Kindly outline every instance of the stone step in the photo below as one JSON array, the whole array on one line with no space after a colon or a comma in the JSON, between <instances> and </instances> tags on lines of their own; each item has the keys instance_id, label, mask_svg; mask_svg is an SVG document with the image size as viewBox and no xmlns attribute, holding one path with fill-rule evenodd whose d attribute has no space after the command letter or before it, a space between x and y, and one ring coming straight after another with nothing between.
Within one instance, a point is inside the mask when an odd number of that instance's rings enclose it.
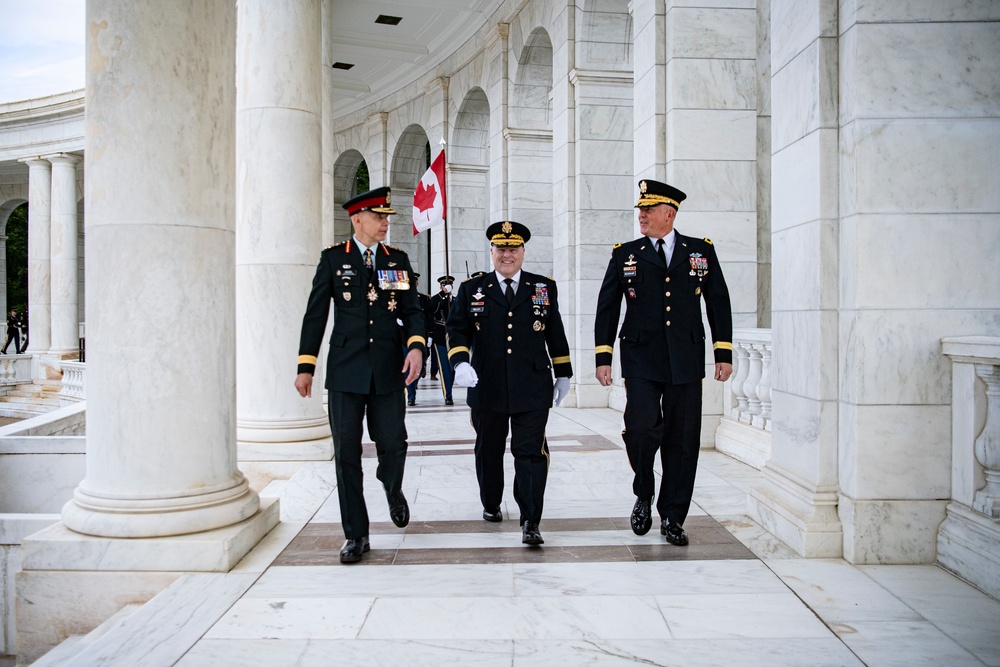
<instances>
[{"instance_id":1,"label":"stone step","mask_svg":"<svg viewBox=\"0 0 1000 667\"><path fill-rule=\"evenodd\" d=\"M9 395L0 396L0 402L5 403L30 406L32 405L42 407L42 406L59 407L60 403L58 396L52 397L20 396L7 394Z\"/></svg>"},{"instance_id":2,"label":"stone step","mask_svg":"<svg viewBox=\"0 0 1000 667\"><path fill-rule=\"evenodd\" d=\"M79 654L101 637L118 626L142 606L141 604L128 604L89 633L85 635L72 635L32 664L43 667L53 667L59 665L70 665Z\"/></svg>"}]
</instances>

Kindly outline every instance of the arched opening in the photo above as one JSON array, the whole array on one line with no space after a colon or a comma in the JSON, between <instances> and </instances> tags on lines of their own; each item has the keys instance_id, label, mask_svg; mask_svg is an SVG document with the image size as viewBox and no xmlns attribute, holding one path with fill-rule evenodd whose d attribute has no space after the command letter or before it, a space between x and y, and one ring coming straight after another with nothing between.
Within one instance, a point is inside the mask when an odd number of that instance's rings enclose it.
<instances>
[{"instance_id":1,"label":"arched opening","mask_svg":"<svg viewBox=\"0 0 1000 667\"><path fill-rule=\"evenodd\" d=\"M456 119L448 154L450 179L448 192L450 215L448 223L451 232L452 252L458 271L470 273L491 268L488 246L484 232L489 223L489 194L490 190L489 167L490 144L489 139L490 108L487 96L481 88L475 87L467 93L460 106Z\"/></svg>"},{"instance_id":2,"label":"arched opening","mask_svg":"<svg viewBox=\"0 0 1000 667\"><path fill-rule=\"evenodd\" d=\"M389 179L393 197L392 201L393 207L397 212L392 218L390 236L392 244L407 252L414 270L427 277L431 271L431 263L430 250L432 243L427 232L414 236L412 224L413 197L417 184L430 164L430 149L428 137L421 125L413 124L406 128L400 136L392 155ZM444 230L432 230L431 235L436 236ZM421 288L426 290L429 280L424 280Z\"/></svg>"},{"instance_id":3,"label":"arched opening","mask_svg":"<svg viewBox=\"0 0 1000 667\"><path fill-rule=\"evenodd\" d=\"M333 224L332 238L339 242L348 239L353 232L349 217L341 205L360 192L364 192L369 189L369 174L367 164L362 154L358 150L350 149L340 155L334 166L334 198L333 221L324 221L324 225Z\"/></svg>"}]
</instances>

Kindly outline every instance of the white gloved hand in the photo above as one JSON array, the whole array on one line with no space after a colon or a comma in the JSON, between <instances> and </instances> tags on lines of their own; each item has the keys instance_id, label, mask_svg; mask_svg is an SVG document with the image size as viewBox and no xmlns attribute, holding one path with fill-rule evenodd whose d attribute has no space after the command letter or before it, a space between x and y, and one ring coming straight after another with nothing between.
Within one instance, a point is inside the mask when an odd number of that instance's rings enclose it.
<instances>
[{"instance_id":1,"label":"white gloved hand","mask_svg":"<svg viewBox=\"0 0 1000 667\"><path fill-rule=\"evenodd\" d=\"M457 365L454 370L454 384L465 387L475 387L478 382L478 376L474 368L467 362L462 362Z\"/></svg>"},{"instance_id":2,"label":"white gloved hand","mask_svg":"<svg viewBox=\"0 0 1000 667\"><path fill-rule=\"evenodd\" d=\"M558 407L568 394L570 386L569 378L565 377L558 377L555 381L553 396L553 404Z\"/></svg>"},{"instance_id":3,"label":"white gloved hand","mask_svg":"<svg viewBox=\"0 0 1000 667\"><path fill-rule=\"evenodd\" d=\"M433 345L433 341L432 337L428 336L427 339L426 347L427 347L429 351L431 349Z\"/></svg>"}]
</instances>

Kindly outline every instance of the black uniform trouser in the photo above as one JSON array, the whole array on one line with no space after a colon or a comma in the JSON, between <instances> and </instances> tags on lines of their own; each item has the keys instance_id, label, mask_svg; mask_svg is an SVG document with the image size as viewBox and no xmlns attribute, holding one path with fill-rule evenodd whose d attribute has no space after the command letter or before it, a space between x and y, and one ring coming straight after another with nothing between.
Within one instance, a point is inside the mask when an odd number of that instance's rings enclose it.
<instances>
[{"instance_id":1,"label":"black uniform trouser","mask_svg":"<svg viewBox=\"0 0 1000 667\"><path fill-rule=\"evenodd\" d=\"M675 385L638 378L628 378L625 382L627 401L624 415L625 429L623 436L629 461L634 473L633 492L639 499L653 498L655 485L654 464L656 453L660 453L662 476L656 507L662 519L683 524L688 513L693 493L700 445L702 409L702 381Z\"/></svg>"},{"instance_id":2,"label":"black uniform trouser","mask_svg":"<svg viewBox=\"0 0 1000 667\"><path fill-rule=\"evenodd\" d=\"M12 341L15 343L15 352L19 354L21 350L20 331L16 328L8 327L8 331L6 339L2 349L2 354L6 354L9 346Z\"/></svg>"},{"instance_id":3,"label":"black uniform trouser","mask_svg":"<svg viewBox=\"0 0 1000 667\"><path fill-rule=\"evenodd\" d=\"M543 501L549 462L549 451L545 435L549 409L516 413L512 414L472 408L471 413L473 425L476 431L475 460L481 500L485 510L499 508L502 501L504 482L503 456L505 451L509 425L511 436L511 451L514 457L514 497L520 509L519 523L529 520L536 523L541 520Z\"/></svg>"},{"instance_id":4,"label":"black uniform trouser","mask_svg":"<svg viewBox=\"0 0 1000 667\"><path fill-rule=\"evenodd\" d=\"M405 413L404 392L398 390L376 395L373 388L369 394L329 391L329 415L333 439L341 517L345 536L349 539L369 536L369 521L363 489L362 448L363 422L366 412L369 435L375 443L378 462L376 474L387 494L401 491L407 448L407 435L405 427Z\"/></svg>"}]
</instances>

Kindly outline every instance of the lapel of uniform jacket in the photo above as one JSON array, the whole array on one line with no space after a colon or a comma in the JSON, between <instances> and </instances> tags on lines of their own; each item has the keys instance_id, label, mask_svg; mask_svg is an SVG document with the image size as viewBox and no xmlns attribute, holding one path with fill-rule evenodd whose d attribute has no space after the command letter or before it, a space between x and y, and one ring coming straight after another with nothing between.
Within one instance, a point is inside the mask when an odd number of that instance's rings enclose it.
<instances>
[{"instance_id":1,"label":"lapel of uniform jacket","mask_svg":"<svg viewBox=\"0 0 1000 667\"><path fill-rule=\"evenodd\" d=\"M635 254L638 257L659 267L663 267L658 253L656 252L655 243L647 237L641 237L638 241Z\"/></svg>"},{"instance_id":2,"label":"lapel of uniform jacket","mask_svg":"<svg viewBox=\"0 0 1000 667\"><path fill-rule=\"evenodd\" d=\"M499 282L495 272L492 272L486 276L484 293L488 296L500 303L502 307L507 308L506 298L504 292L504 283Z\"/></svg>"},{"instance_id":3,"label":"lapel of uniform jacket","mask_svg":"<svg viewBox=\"0 0 1000 667\"><path fill-rule=\"evenodd\" d=\"M512 309L517 307L535 293L535 285L536 281L522 270L521 280L515 295Z\"/></svg>"},{"instance_id":4,"label":"lapel of uniform jacket","mask_svg":"<svg viewBox=\"0 0 1000 667\"><path fill-rule=\"evenodd\" d=\"M692 251L691 249L690 238L675 232L675 245L670 263L670 271L675 270L680 265L689 263L689 256Z\"/></svg>"}]
</instances>

